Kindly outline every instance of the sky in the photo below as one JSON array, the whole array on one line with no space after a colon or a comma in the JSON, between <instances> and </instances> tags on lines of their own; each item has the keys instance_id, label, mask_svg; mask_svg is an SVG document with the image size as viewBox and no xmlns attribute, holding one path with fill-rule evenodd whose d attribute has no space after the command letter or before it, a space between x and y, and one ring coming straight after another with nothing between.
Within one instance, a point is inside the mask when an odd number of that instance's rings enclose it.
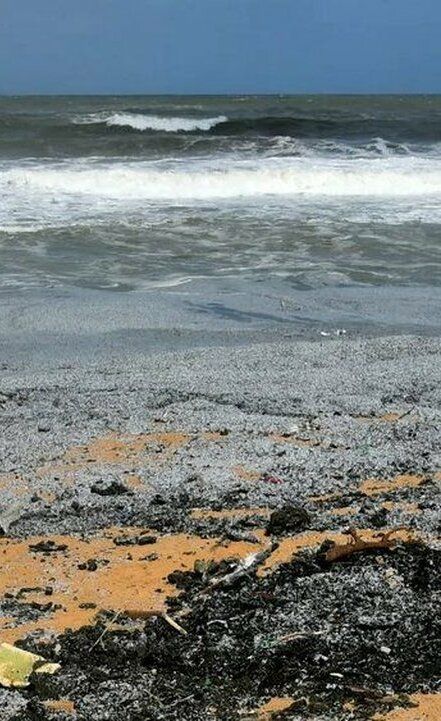
<instances>
[{"instance_id":1,"label":"sky","mask_svg":"<svg viewBox=\"0 0 441 721\"><path fill-rule=\"evenodd\" d=\"M169 93L388 93L441 92L441 0L0 0L0 94L66 94Z\"/></svg>"}]
</instances>

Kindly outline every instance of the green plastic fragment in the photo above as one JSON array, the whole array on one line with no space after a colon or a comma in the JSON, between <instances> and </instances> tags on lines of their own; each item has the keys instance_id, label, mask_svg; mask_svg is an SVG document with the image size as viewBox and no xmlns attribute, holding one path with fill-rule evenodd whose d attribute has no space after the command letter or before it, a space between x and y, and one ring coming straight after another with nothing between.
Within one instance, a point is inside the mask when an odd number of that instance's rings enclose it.
<instances>
[{"instance_id":1,"label":"green plastic fragment","mask_svg":"<svg viewBox=\"0 0 441 721\"><path fill-rule=\"evenodd\" d=\"M52 674L59 670L60 665L56 663L49 663L42 657L14 646L4 642L0 646L0 686L22 688L29 685L29 679L32 673L45 673Z\"/></svg>"}]
</instances>

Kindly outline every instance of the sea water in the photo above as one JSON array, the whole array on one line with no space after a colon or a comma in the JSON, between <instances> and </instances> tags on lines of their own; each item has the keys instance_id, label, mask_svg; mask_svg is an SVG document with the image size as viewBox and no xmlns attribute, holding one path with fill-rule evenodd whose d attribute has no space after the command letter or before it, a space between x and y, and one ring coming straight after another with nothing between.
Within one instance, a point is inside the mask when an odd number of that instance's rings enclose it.
<instances>
[{"instance_id":1,"label":"sea water","mask_svg":"<svg viewBox=\"0 0 441 721\"><path fill-rule=\"evenodd\" d=\"M441 96L331 97L327 96L137 97L57 97L0 97L0 289L72 286L120 290L135 290L180 284L192 278L231 278L282 283L298 289L331 286L436 286L441 282Z\"/></svg>"}]
</instances>

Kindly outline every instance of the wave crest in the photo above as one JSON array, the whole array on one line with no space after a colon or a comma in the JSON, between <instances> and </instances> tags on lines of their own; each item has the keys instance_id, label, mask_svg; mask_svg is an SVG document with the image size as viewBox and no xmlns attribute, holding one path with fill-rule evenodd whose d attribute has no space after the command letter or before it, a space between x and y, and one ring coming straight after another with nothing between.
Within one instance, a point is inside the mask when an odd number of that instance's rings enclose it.
<instances>
[{"instance_id":1,"label":"wave crest","mask_svg":"<svg viewBox=\"0 0 441 721\"><path fill-rule=\"evenodd\" d=\"M20 190L56 195L61 194L111 198L115 201L134 200L207 200L219 198L250 198L266 195L272 196L383 197L441 195L441 163L434 161L415 161L404 157L383 161L381 166L377 160L327 162L302 158L286 162L281 160L272 162L214 164L191 164L186 171L175 165L160 169L151 164L133 164L102 167L62 167L13 170L3 174L3 190L10 193Z\"/></svg>"},{"instance_id":2,"label":"wave crest","mask_svg":"<svg viewBox=\"0 0 441 721\"><path fill-rule=\"evenodd\" d=\"M95 114L79 119L74 120L75 124L87 125L104 124L110 127L122 127L131 128L138 131L147 131L145 130L168 132L181 132L208 131L217 125L227 121L226 116L220 116L208 118L197 118L165 117L154 115L148 115L126 112L119 113L104 114Z\"/></svg>"}]
</instances>

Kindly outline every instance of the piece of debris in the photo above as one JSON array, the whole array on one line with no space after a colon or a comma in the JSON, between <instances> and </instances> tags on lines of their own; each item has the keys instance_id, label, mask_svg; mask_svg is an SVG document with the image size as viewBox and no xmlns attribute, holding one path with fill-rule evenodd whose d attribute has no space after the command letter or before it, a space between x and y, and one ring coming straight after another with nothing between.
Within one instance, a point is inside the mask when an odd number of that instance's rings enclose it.
<instances>
[{"instance_id":1,"label":"piece of debris","mask_svg":"<svg viewBox=\"0 0 441 721\"><path fill-rule=\"evenodd\" d=\"M264 474L262 478L263 481L271 484L276 485L284 483L283 479L280 478L276 476L267 474Z\"/></svg>"},{"instance_id":2,"label":"piece of debris","mask_svg":"<svg viewBox=\"0 0 441 721\"><path fill-rule=\"evenodd\" d=\"M127 494L131 494L132 492L126 485L116 479L112 478L110 479L101 479L97 481L92 485L90 489L92 493L103 496L111 496Z\"/></svg>"},{"instance_id":3,"label":"piece of debris","mask_svg":"<svg viewBox=\"0 0 441 721\"><path fill-rule=\"evenodd\" d=\"M121 535L113 538L113 543L118 546L152 545L158 541L156 536L149 535L131 536Z\"/></svg>"},{"instance_id":4,"label":"piece of debris","mask_svg":"<svg viewBox=\"0 0 441 721\"><path fill-rule=\"evenodd\" d=\"M253 570L267 559L276 548L278 544L271 544L271 546L257 553L250 554L238 563L235 569L231 572L219 577L217 576L211 579L209 583L211 587L216 587L220 585L225 586L232 586L239 579L243 577Z\"/></svg>"},{"instance_id":5,"label":"piece of debris","mask_svg":"<svg viewBox=\"0 0 441 721\"><path fill-rule=\"evenodd\" d=\"M50 553L61 552L67 550L68 546L65 544L58 544L51 540L43 540L37 543L29 545L29 549L33 552L46 553L44 554Z\"/></svg>"},{"instance_id":6,"label":"piece of debris","mask_svg":"<svg viewBox=\"0 0 441 721\"><path fill-rule=\"evenodd\" d=\"M29 686L29 679L32 673L42 673L53 674L60 669L60 664L47 662L44 658L36 654L29 652L7 643L4 643L0 645L0 684L6 687L12 687L21 688Z\"/></svg>"},{"instance_id":7,"label":"piece of debris","mask_svg":"<svg viewBox=\"0 0 441 721\"><path fill-rule=\"evenodd\" d=\"M151 545L156 543L157 541L157 537L152 535L142 535L136 538L137 545Z\"/></svg>"},{"instance_id":8,"label":"piece of debris","mask_svg":"<svg viewBox=\"0 0 441 721\"><path fill-rule=\"evenodd\" d=\"M124 609L123 614L133 620L146 620L150 618L159 617L164 619L170 626L183 635L187 635L187 631L181 626L170 616L164 611L157 611L138 609Z\"/></svg>"},{"instance_id":9,"label":"piece of debris","mask_svg":"<svg viewBox=\"0 0 441 721\"><path fill-rule=\"evenodd\" d=\"M305 530L310 525L310 516L306 510L300 507L287 505L280 509L276 510L272 512L266 528L266 535L276 534L290 532L299 532Z\"/></svg>"},{"instance_id":10,"label":"piece of debris","mask_svg":"<svg viewBox=\"0 0 441 721\"><path fill-rule=\"evenodd\" d=\"M358 531L354 529L349 529L348 534L351 540L347 543L340 543L332 541L325 541L318 553L323 554L326 561L331 562L350 556L355 553L368 550L385 549L392 549L396 544L399 539L390 537L400 529L393 529L383 533L379 533L378 536L370 540L364 540L360 535Z\"/></svg>"},{"instance_id":11,"label":"piece of debris","mask_svg":"<svg viewBox=\"0 0 441 721\"><path fill-rule=\"evenodd\" d=\"M50 423L45 421L41 421L40 423L39 421L37 428L38 432L45 433L50 431L51 429Z\"/></svg>"},{"instance_id":12,"label":"piece of debris","mask_svg":"<svg viewBox=\"0 0 441 721\"><path fill-rule=\"evenodd\" d=\"M325 631L307 631L303 632L295 632L284 635L276 638L273 645L279 645L295 641L302 640L325 634Z\"/></svg>"}]
</instances>

